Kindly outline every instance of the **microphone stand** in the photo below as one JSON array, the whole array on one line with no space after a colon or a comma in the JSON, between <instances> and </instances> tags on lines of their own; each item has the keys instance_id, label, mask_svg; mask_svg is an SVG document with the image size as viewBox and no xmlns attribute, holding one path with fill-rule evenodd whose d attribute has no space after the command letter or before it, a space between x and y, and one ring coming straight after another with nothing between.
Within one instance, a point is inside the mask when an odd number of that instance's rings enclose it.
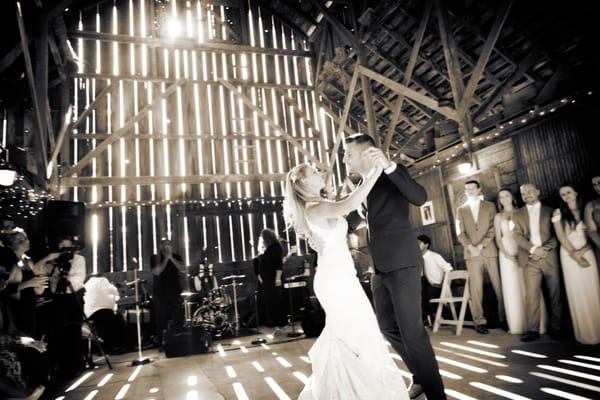
<instances>
[{"instance_id":1,"label":"microphone stand","mask_svg":"<svg viewBox=\"0 0 600 400\"><path fill-rule=\"evenodd\" d=\"M131 362L131 366L137 366L147 364L151 362L151 359L143 356L142 351L142 343L141 330L139 298L138 282L139 282L137 275L138 270L136 265L136 269L134 269L135 296L136 302L136 322L137 328L138 350L138 358Z\"/></svg>"},{"instance_id":2,"label":"microphone stand","mask_svg":"<svg viewBox=\"0 0 600 400\"><path fill-rule=\"evenodd\" d=\"M256 325L256 334L257 338L250 343L253 345L258 345L263 344L267 342L267 340L261 337L260 338L259 323L258 302L257 303L258 293L258 283L257 281L257 285L254 291L254 299Z\"/></svg>"}]
</instances>

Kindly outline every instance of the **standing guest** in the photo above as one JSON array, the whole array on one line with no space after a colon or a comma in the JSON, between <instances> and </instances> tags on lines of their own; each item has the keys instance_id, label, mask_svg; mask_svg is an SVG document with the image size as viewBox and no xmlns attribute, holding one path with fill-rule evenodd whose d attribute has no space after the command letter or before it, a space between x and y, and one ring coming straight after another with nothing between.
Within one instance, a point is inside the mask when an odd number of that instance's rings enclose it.
<instances>
[{"instance_id":1,"label":"standing guest","mask_svg":"<svg viewBox=\"0 0 600 400\"><path fill-rule=\"evenodd\" d=\"M505 325L504 305L498 263L498 251L494 242L494 218L496 213L494 204L481 199L481 191L479 181L469 180L464 185L465 193L467 200L465 204L459 207L457 211L459 232L458 239L464 248L464 256L468 270L471 300L471 310L476 331L481 334L489 333L482 305L483 293L484 271L487 272L495 292L498 305L498 316L501 324Z\"/></svg>"},{"instance_id":2,"label":"standing guest","mask_svg":"<svg viewBox=\"0 0 600 400\"><path fill-rule=\"evenodd\" d=\"M596 252L597 262L600 261L600 235L599 231L600 223L600 197L599 197L587 203L584 212L584 220L589 238L594 246ZM597 196L600 196L600 176L594 176L591 181Z\"/></svg>"},{"instance_id":3,"label":"standing guest","mask_svg":"<svg viewBox=\"0 0 600 400\"><path fill-rule=\"evenodd\" d=\"M265 229L261 231L259 241L259 247L263 246L264 250L258 257L258 270L259 290L263 305L265 325L276 328L277 333L278 328L286 324L286 316L283 307L283 300L281 290L281 280L283 265L283 248L277 236L276 232L270 229Z\"/></svg>"},{"instance_id":4,"label":"standing guest","mask_svg":"<svg viewBox=\"0 0 600 400\"><path fill-rule=\"evenodd\" d=\"M572 185L568 184L561 186L559 190L561 201L560 209L555 210L552 219L556 233L561 245L560 254L567 297L574 329L575 337L578 342L585 344L595 344L600 343L600 280L594 252L588 243L582 218L584 202Z\"/></svg>"},{"instance_id":5,"label":"standing guest","mask_svg":"<svg viewBox=\"0 0 600 400\"><path fill-rule=\"evenodd\" d=\"M524 271L525 292L525 306L527 317L527 332L521 337L521 341L526 342L535 340L540 337L541 291L542 277L545 281L548 291L551 316L549 334L557 337L560 333L560 323L562 306L561 301L559 274L559 266L557 252L558 241L554 235L551 221L552 209L541 204L539 200L539 191L535 185L528 183L520 186L521 197L527 205L515 211L513 221L515 225L513 236L518 246L518 263Z\"/></svg>"},{"instance_id":6,"label":"standing guest","mask_svg":"<svg viewBox=\"0 0 600 400\"><path fill-rule=\"evenodd\" d=\"M185 273L185 268L181 256L173 253L172 244L168 238L161 238L160 243L160 252L152 256L150 262L153 275L153 303L156 329L155 344L162 349L163 332L168 326L169 319L173 321L173 327L181 327L183 323L183 309L181 296L180 273Z\"/></svg>"},{"instance_id":7,"label":"standing guest","mask_svg":"<svg viewBox=\"0 0 600 400\"><path fill-rule=\"evenodd\" d=\"M422 283L422 305L424 317L430 326L434 318L436 311L436 307L429 302L430 299L440 298L443 280L446 272L453 270L452 266L440 254L430 250L431 240L427 235L419 235L417 239L419 243L419 247L422 253L424 261Z\"/></svg>"}]
</instances>

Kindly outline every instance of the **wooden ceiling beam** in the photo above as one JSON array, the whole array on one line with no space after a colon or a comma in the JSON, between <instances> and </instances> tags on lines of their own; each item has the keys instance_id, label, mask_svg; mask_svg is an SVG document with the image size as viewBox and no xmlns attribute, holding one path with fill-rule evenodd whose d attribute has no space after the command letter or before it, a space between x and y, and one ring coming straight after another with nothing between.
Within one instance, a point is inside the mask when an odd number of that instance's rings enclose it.
<instances>
[{"instance_id":1,"label":"wooden ceiling beam","mask_svg":"<svg viewBox=\"0 0 600 400\"><path fill-rule=\"evenodd\" d=\"M254 2L262 9L263 9L276 18L284 25L290 29L298 33L303 39L308 39L308 35L298 26L293 22L286 17L282 13L278 12L271 8L269 4L263 0L251 0Z\"/></svg>"},{"instance_id":2,"label":"wooden ceiling beam","mask_svg":"<svg viewBox=\"0 0 600 400\"><path fill-rule=\"evenodd\" d=\"M481 78L501 32L513 2L513 0L508 0L503 2L498 11L487 38L482 49L477 63L473 69L470 77L459 104L457 107L457 111L460 115L469 112L469 107L476 89Z\"/></svg>"},{"instance_id":3,"label":"wooden ceiling beam","mask_svg":"<svg viewBox=\"0 0 600 400\"><path fill-rule=\"evenodd\" d=\"M416 65L417 59L424 36L431 10L432 4L432 0L427 0L425 6L423 14L415 35L415 40L404 75L403 84L407 87L411 80ZM382 148L383 152L387 152L391 143L393 135L401 113L404 100L404 96L400 95L396 101L396 103L393 107L391 120L386 132L386 134Z\"/></svg>"},{"instance_id":4,"label":"wooden ceiling beam","mask_svg":"<svg viewBox=\"0 0 600 400\"><path fill-rule=\"evenodd\" d=\"M436 12L444 56L447 66L455 108L458 108L465 92L463 77L460 64L458 58L459 50L452 33L447 13L446 6L440 0L436 0ZM458 117L459 133L464 143L466 144L469 155L472 153L471 149L472 147L471 140L473 133L473 126L470 113L464 113L461 114L457 112Z\"/></svg>"},{"instance_id":5,"label":"wooden ceiling beam","mask_svg":"<svg viewBox=\"0 0 600 400\"><path fill-rule=\"evenodd\" d=\"M314 55L309 51L285 49L274 49L264 48L220 42L199 42L193 39L182 38L172 39L132 36L121 34L114 34L83 31L69 31L68 35L70 38L132 44L143 44L153 48L185 49L189 50L208 51L223 53L246 53L250 54L254 53L259 54L310 57Z\"/></svg>"},{"instance_id":6,"label":"wooden ceiling beam","mask_svg":"<svg viewBox=\"0 0 600 400\"><path fill-rule=\"evenodd\" d=\"M225 174L196 175L184 176L129 176L123 177L119 176L105 177L62 177L59 185L63 188L89 186L120 186L125 185L129 186L140 185L144 186L156 184L215 184L226 183L249 182L255 182L284 181L286 174L281 173L276 173L272 174L253 174L247 175Z\"/></svg>"},{"instance_id":7,"label":"wooden ceiling beam","mask_svg":"<svg viewBox=\"0 0 600 400\"><path fill-rule=\"evenodd\" d=\"M207 132L198 134L192 133L188 134L170 133L165 134L163 133L137 133L131 132L121 138L125 139L148 140L177 140L196 141L201 140L205 141L220 140L247 140L251 141L255 140L262 141L286 141L287 139L282 136L256 136L253 134L239 134L217 135ZM103 140L109 137L111 134L103 133L79 133L70 135L71 139L78 140ZM296 140L303 142L314 142L319 141L319 138L313 137L297 137Z\"/></svg>"},{"instance_id":8,"label":"wooden ceiling beam","mask_svg":"<svg viewBox=\"0 0 600 400\"><path fill-rule=\"evenodd\" d=\"M171 85L153 99L151 103L149 103L134 115L121 127L116 130L83 157L63 174L63 177L68 177L74 175L80 171L95 158L108 148L112 144L127 134L134 125L146 116L147 112L163 100L167 98L174 93L176 89L183 85L184 81L177 81Z\"/></svg>"}]
</instances>

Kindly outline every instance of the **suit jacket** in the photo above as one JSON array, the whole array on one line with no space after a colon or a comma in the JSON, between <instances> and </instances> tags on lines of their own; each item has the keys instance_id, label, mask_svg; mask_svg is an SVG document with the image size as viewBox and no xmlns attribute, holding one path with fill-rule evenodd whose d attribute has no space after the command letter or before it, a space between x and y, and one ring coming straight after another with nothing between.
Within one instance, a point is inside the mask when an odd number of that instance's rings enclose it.
<instances>
[{"instance_id":1,"label":"suit jacket","mask_svg":"<svg viewBox=\"0 0 600 400\"><path fill-rule=\"evenodd\" d=\"M413 228L409 220L409 204L420 206L427 200L427 194L424 188L410 177L408 170L403 165L397 165L396 169L390 174L382 173L367 198L367 219L369 230L369 250L374 262L374 266L378 271L385 272L411 267L419 267L423 265L423 260Z\"/></svg>"},{"instance_id":2,"label":"suit jacket","mask_svg":"<svg viewBox=\"0 0 600 400\"><path fill-rule=\"evenodd\" d=\"M457 215L460 228L458 239L465 249L464 259L468 259L472 257L469 251L466 251L467 246L470 244L474 246L483 245L481 255L485 257L498 257L498 251L494 241L494 218L496 214L496 209L493 203L486 201L480 201L477 223L475 221L470 207L467 203L461 206L457 209Z\"/></svg>"},{"instance_id":3,"label":"suit jacket","mask_svg":"<svg viewBox=\"0 0 600 400\"><path fill-rule=\"evenodd\" d=\"M530 240L531 235L529 221L529 214L526 206L515 211L513 221L515 225L513 232L513 236L519 248L518 255L518 259L520 267L525 267L530 260L530 250L533 245ZM548 254L546 258L549 264L554 265L558 265L558 255L557 253L558 241L554 233L551 219L553 211L550 207L542 205L540 209L540 235L543 247L548 250Z\"/></svg>"}]
</instances>

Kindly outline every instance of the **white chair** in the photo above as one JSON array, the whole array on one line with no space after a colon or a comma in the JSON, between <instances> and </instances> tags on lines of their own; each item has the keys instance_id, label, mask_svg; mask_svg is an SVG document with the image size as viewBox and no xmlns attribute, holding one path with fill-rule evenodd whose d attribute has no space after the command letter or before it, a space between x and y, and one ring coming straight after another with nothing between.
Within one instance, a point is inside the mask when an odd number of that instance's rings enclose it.
<instances>
[{"instance_id":1,"label":"white chair","mask_svg":"<svg viewBox=\"0 0 600 400\"><path fill-rule=\"evenodd\" d=\"M461 335L463 325L474 325L473 321L464 321L467 308L470 302L469 281L468 272L465 270L447 271L444 276L440 298L430 300L431 303L438 303L435 320L433 326L433 332L437 332L442 324L448 325L452 325L456 327L456 335ZM452 281L461 279L465 281L462 296L458 297L453 296L451 288ZM448 305L452 314L453 319L443 319L442 314L444 305ZM455 308L455 303L461 303L458 317Z\"/></svg>"}]
</instances>

